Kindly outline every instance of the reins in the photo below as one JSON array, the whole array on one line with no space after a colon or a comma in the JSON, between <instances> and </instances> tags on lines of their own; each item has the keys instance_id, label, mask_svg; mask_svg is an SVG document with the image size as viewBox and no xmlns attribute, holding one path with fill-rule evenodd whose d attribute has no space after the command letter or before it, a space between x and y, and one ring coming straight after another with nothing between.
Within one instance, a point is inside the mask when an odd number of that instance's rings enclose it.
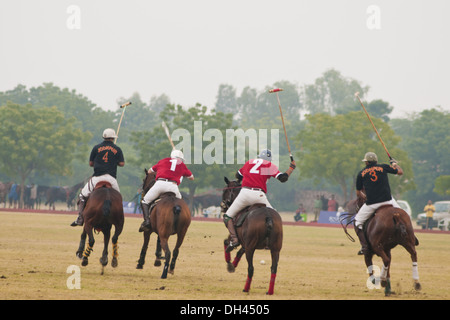
<instances>
[{"instance_id":1,"label":"reins","mask_svg":"<svg viewBox=\"0 0 450 320\"><path fill-rule=\"evenodd\" d=\"M342 227L345 233L350 241L355 242L355 239L349 234L347 230L347 226L353 223L355 214L353 213L344 213L339 216L339 220ZM347 221L344 227L344 220L348 220Z\"/></svg>"}]
</instances>

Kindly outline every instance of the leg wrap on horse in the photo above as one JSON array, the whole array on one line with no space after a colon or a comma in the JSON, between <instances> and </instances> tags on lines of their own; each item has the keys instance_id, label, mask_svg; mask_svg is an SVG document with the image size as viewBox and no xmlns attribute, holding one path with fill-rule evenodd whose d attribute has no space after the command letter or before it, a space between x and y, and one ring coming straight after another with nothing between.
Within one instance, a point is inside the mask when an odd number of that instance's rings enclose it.
<instances>
[{"instance_id":1,"label":"leg wrap on horse","mask_svg":"<svg viewBox=\"0 0 450 320\"><path fill-rule=\"evenodd\" d=\"M412 265L412 276L414 280L418 281L419 279L418 265L417 262L413 262Z\"/></svg>"},{"instance_id":2,"label":"leg wrap on horse","mask_svg":"<svg viewBox=\"0 0 450 320\"><path fill-rule=\"evenodd\" d=\"M93 249L89 244L83 253L83 257L85 258L88 258L93 250Z\"/></svg>"},{"instance_id":3,"label":"leg wrap on horse","mask_svg":"<svg viewBox=\"0 0 450 320\"><path fill-rule=\"evenodd\" d=\"M113 248L113 257L117 258L119 254L118 253L118 244L116 243L114 243L112 244Z\"/></svg>"}]
</instances>

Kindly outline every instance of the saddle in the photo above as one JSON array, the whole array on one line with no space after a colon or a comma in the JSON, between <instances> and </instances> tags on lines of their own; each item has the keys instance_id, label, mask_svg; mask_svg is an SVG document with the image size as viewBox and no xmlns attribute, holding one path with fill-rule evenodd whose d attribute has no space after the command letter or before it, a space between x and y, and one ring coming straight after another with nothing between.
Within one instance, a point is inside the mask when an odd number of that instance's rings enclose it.
<instances>
[{"instance_id":1,"label":"saddle","mask_svg":"<svg viewBox=\"0 0 450 320\"><path fill-rule=\"evenodd\" d=\"M175 194L172 192L164 192L166 193L162 193L160 196L150 203L150 205L149 212L151 213L154 208L158 203L159 202L163 199L171 196L175 197Z\"/></svg>"},{"instance_id":2,"label":"saddle","mask_svg":"<svg viewBox=\"0 0 450 320\"><path fill-rule=\"evenodd\" d=\"M242 226L246 218L255 210L262 207L266 207L266 205L261 203L257 203L250 206L248 206L244 208L236 214L236 216L232 219L233 221L234 226L237 228Z\"/></svg>"},{"instance_id":3,"label":"saddle","mask_svg":"<svg viewBox=\"0 0 450 320\"><path fill-rule=\"evenodd\" d=\"M112 188L112 186L110 182L106 181L100 181L95 185L94 190L101 188Z\"/></svg>"}]
</instances>

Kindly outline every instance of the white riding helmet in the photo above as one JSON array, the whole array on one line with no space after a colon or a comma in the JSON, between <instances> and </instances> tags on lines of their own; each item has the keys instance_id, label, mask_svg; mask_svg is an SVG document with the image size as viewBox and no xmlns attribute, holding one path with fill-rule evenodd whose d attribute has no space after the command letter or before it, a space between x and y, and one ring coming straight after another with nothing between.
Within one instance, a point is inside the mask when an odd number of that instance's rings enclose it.
<instances>
[{"instance_id":1,"label":"white riding helmet","mask_svg":"<svg viewBox=\"0 0 450 320\"><path fill-rule=\"evenodd\" d=\"M272 154L270 150L268 149L264 149L266 150L262 150L258 156L258 158L260 158L264 160L271 161L272 161Z\"/></svg>"},{"instance_id":2,"label":"white riding helmet","mask_svg":"<svg viewBox=\"0 0 450 320\"><path fill-rule=\"evenodd\" d=\"M172 150L172 151L170 155L171 158L178 158L182 160L183 162L185 161L184 156L182 151L178 150L174 150L176 149Z\"/></svg>"},{"instance_id":3,"label":"white riding helmet","mask_svg":"<svg viewBox=\"0 0 450 320\"><path fill-rule=\"evenodd\" d=\"M108 128L103 131L103 135L102 135L104 139L113 138L117 138L117 136L114 129Z\"/></svg>"}]
</instances>

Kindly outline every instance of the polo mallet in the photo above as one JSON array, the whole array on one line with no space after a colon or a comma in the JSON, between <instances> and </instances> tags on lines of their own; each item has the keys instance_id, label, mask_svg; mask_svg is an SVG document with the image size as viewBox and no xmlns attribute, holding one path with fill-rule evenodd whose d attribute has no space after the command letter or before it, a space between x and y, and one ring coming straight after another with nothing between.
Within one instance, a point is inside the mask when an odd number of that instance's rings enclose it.
<instances>
[{"instance_id":1,"label":"polo mallet","mask_svg":"<svg viewBox=\"0 0 450 320\"><path fill-rule=\"evenodd\" d=\"M116 136L114 143L116 143L120 128L123 117L127 106L133 104L130 102L131 101L127 102L121 105L121 106L119 107L123 109L121 117L119 123L118 128L116 134L117 138Z\"/></svg>"},{"instance_id":2,"label":"polo mallet","mask_svg":"<svg viewBox=\"0 0 450 320\"><path fill-rule=\"evenodd\" d=\"M363 108L365 113L369 120L372 125L372 126L380 141L388 156L390 160L394 160L393 159L389 153L382 139L370 117L366 109L359 96L359 92L356 92L355 95L358 99L360 103Z\"/></svg>"},{"instance_id":3,"label":"polo mallet","mask_svg":"<svg viewBox=\"0 0 450 320\"><path fill-rule=\"evenodd\" d=\"M284 131L285 136L288 149L291 161L294 161L293 156L291 152L290 146L289 144L285 126L284 121L284 119L282 111L281 104L279 99L278 92L282 91L284 90L280 88L277 88L269 90L269 93L276 93L276 95L278 103L280 113Z\"/></svg>"},{"instance_id":4,"label":"polo mallet","mask_svg":"<svg viewBox=\"0 0 450 320\"><path fill-rule=\"evenodd\" d=\"M175 149L175 147L173 142L171 138L169 130L165 122L163 120L162 122L162 127L163 127L166 134L168 138L173 149L174 151Z\"/></svg>"}]
</instances>

